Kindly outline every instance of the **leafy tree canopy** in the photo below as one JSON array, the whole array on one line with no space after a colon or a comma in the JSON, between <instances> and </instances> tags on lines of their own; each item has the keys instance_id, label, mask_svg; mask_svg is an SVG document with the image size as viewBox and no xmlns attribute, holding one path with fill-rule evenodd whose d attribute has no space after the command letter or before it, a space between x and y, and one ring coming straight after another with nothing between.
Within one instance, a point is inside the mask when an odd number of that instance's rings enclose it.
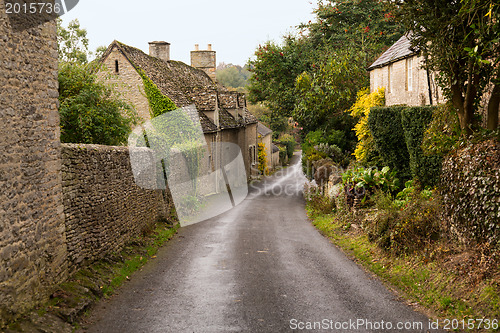
<instances>
[{"instance_id":1,"label":"leafy tree canopy","mask_svg":"<svg viewBox=\"0 0 500 333\"><path fill-rule=\"evenodd\" d=\"M136 124L137 120L135 112L130 105L122 101L112 89L97 80L95 74L90 73L85 65L66 63L59 67L59 108L61 128L61 142L112 145L120 145L126 143L132 125Z\"/></svg>"},{"instance_id":2,"label":"leafy tree canopy","mask_svg":"<svg viewBox=\"0 0 500 333\"><path fill-rule=\"evenodd\" d=\"M269 42L259 46L255 53L255 59L249 61L249 68L253 75L249 78L249 100L253 103L262 102L274 112L284 116L291 116L296 102L295 89L295 81L297 76L309 69L310 59L312 52L307 49L311 46L304 39L288 36L284 40L282 46L273 42Z\"/></svg>"},{"instance_id":3,"label":"leafy tree canopy","mask_svg":"<svg viewBox=\"0 0 500 333\"><path fill-rule=\"evenodd\" d=\"M412 31L411 38L413 45L419 48L426 59L426 64L428 68L438 73L441 86L457 112L459 117L462 130L467 133L471 134L475 113L479 107L482 95L488 90L492 92L487 103L488 111L488 128L493 130L498 127L498 111L500 100L500 5L497 0L463 0L459 1L439 0L400 0L393 2L397 19L404 25L407 31Z\"/></svg>"},{"instance_id":4,"label":"leafy tree canopy","mask_svg":"<svg viewBox=\"0 0 500 333\"><path fill-rule=\"evenodd\" d=\"M238 88L244 88L248 83L248 79L251 73L244 67L236 65L221 63L217 68L216 77L219 82L225 86L237 89Z\"/></svg>"},{"instance_id":5,"label":"leafy tree canopy","mask_svg":"<svg viewBox=\"0 0 500 333\"><path fill-rule=\"evenodd\" d=\"M57 18L57 33L59 60L63 62L81 63L82 64L88 63L90 54L88 50L88 41L86 29L81 28L79 21L76 19L70 22L68 26L64 27L60 18Z\"/></svg>"},{"instance_id":6,"label":"leafy tree canopy","mask_svg":"<svg viewBox=\"0 0 500 333\"><path fill-rule=\"evenodd\" d=\"M325 0L318 0L318 7L314 12L316 16L316 20L300 26L301 31L307 31L308 40L317 48L331 50L348 48L359 55L365 68L388 47L401 37L404 31L394 20L389 6L382 1L366 0L345 0L341 1Z\"/></svg>"},{"instance_id":7,"label":"leafy tree canopy","mask_svg":"<svg viewBox=\"0 0 500 333\"><path fill-rule=\"evenodd\" d=\"M299 26L296 35L285 36L281 43L268 42L258 47L254 58L248 63L253 75L250 79L249 98L251 102L263 102L274 114L294 118L300 125L305 133L319 129L326 131L341 130L349 140L356 140L352 130L355 122L351 116L342 111L348 110L355 100L357 91L369 85L369 78L366 69L376 58L402 35L404 31L394 22L392 14L383 2L370 0L346 0L342 1L320 0L315 11L316 20ZM345 147L353 147L354 143L348 143Z\"/></svg>"},{"instance_id":8,"label":"leafy tree canopy","mask_svg":"<svg viewBox=\"0 0 500 333\"><path fill-rule=\"evenodd\" d=\"M296 82L296 93L297 99L293 115L295 120L302 124L306 131L312 131L325 125L329 124L329 120L334 117L344 117L343 112L351 107L356 99L356 95L359 88L368 85L365 69L357 66L358 62L358 55L348 51L344 53L334 53L321 62L318 67L312 74L305 72L298 76Z\"/></svg>"},{"instance_id":9,"label":"leafy tree canopy","mask_svg":"<svg viewBox=\"0 0 500 333\"><path fill-rule=\"evenodd\" d=\"M91 58L95 56L96 59L100 58L107 48L106 46L99 46L94 53L90 52L88 48L89 41L87 37L87 30L81 27L78 19L72 20L67 27L62 26L62 21L59 17L57 20L57 30L58 52L60 62L65 62L85 64L89 62Z\"/></svg>"}]
</instances>

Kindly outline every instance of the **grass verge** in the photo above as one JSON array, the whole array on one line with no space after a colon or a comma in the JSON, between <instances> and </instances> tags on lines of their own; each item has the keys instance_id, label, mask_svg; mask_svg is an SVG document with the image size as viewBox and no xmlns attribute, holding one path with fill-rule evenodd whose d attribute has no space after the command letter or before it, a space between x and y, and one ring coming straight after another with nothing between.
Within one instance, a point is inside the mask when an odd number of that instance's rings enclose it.
<instances>
[{"instance_id":1,"label":"grass verge","mask_svg":"<svg viewBox=\"0 0 500 333\"><path fill-rule=\"evenodd\" d=\"M351 219L339 215L346 213L324 214L316 212L308 203L307 212L314 226L346 253L367 269L375 274L391 286L412 305L427 313L431 318L439 320L440 328L447 328L453 331L484 332L500 332L500 277L498 273L486 278L481 278L480 274L467 264L474 261L463 258L475 255L469 251L450 248L445 244L438 245L440 249L440 255L434 258L430 258L424 254L397 256L389 253L368 240L368 237L358 224L359 216L352 214Z\"/></svg>"}]
</instances>

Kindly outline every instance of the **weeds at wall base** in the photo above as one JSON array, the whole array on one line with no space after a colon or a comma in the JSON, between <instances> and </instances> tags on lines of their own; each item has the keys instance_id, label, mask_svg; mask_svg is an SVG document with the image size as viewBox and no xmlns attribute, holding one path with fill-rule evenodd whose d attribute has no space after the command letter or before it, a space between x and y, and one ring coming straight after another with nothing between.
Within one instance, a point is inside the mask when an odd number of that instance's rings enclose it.
<instances>
[{"instance_id":1,"label":"weeds at wall base","mask_svg":"<svg viewBox=\"0 0 500 333\"><path fill-rule=\"evenodd\" d=\"M479 272L474 270L474 260L481 260L480 251L476 252L457 247L444 240L434 245L434 255L430 256L423 252L407 255L396 256L385 251L369 241L367 235L361 227L365 212L361 211L355 213L339 209L335 214L323 214L316 211L308 203L307 212L315 227L348 255L361 265L381 278L390 289L394 289L410 304L433 318L462 320L487 318L500 320L500 277L499 273L482 278ZM498 330L483 330L487 332L499 332ZM469 257L465 261L464 256Z\"/></svg>"},{"instance_id":2,"label":"weeds at wall base","mask_svg":"<svg viewBox=\"0 0 500 333\"><path fill-rule=\"evenodd\" d=\"M159 248L174 236L179 228L179 224L172 227L166 220L157 223L151 232L129 242L122 251L98 261L78 271L62 284L53 292L49 301L9 326L5 333L22 332L47 332L60 333L71 332L79 328L81 318L89 314L92 307L99 299L110 297L125 281L129 280L133 273L142 268L149 260L153 260Z\"/></svg>"}]
</instances>

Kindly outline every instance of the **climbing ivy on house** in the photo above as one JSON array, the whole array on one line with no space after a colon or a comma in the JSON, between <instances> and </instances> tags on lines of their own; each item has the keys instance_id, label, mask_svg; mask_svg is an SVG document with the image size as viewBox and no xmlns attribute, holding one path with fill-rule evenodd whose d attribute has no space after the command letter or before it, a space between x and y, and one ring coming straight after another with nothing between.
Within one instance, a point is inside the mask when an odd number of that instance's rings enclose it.
<instances>
[{"instance_id":1,"label":"climbing ivy on house","mask_svg":"<svg viewBox=\"0 0 500 333\"><path fill-rule=\"evenodd\" d=\"M145 93L149 103L150 109L150 113L154 127L154 131L150 131L148 135L144 133L147 146L155 140L159 141L152 146L163 147L177 148L185 159L193 188L193 193L197 194L197 180L199 173L201 161L204 155L203 140L203 134L195 125L186 113L180 112L174 117L159 117L168 112L178 109L173 101L162 93L156 84L145 74L143 70L139 69L138 72L143 80ZM166 177L170 174L169 166L167 162L170 157L170 151L164 151L165 157L161 162L161 167Z\"/></svg>"},{"instance_id":2,"label":"climbing ivy on house","mask_svg":"<svg viewBox=\"0 0 500 333\"><path fill-rule=\"evenodd\" d=\"M145 92L149 103L151 117L153 118L170 111L177 109L177 107L173 101L162 93L158 87L143 71L139 69L138 71L143 81L144 85Z\"/></svg>"}]
</instances>

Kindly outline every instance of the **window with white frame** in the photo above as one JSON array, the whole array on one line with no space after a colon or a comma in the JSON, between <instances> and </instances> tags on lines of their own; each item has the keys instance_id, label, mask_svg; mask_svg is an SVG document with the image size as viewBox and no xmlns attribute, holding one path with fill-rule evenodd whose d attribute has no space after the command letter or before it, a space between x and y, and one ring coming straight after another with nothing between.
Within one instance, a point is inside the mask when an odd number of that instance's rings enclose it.
<instances>
[{"instance_id":1,"label":"window with white frame","mask_svg":"<svg viewBox=\"0 0 500 333\"><path fill-rule=\"evenodd\" d=\"M407 91L412 91L413 89L413 58L411 57L406 60L406 85Z\"/></svg>"},{"instance_id":2,"label":"window with white frame","mask_svg":"<svg viewBox=\"0 0 500 333\"><path fill-rule=\"evenodd\" d=\"M390 93L392 92L393 76L393 64L389 64L388 69L388 77L387 92Z\"/></svg>"},{"instance_id":3,"label":"window with white frame","mask_svg":"<svg viewBox=\"0 0 500 333\"><path fill-rule=\"evenodd\" d=\"M254 145L250 145L249 148L249 155L251 164L253 165L257 164L257 153L256 146Z\"/></svg>"}]
</instances>

